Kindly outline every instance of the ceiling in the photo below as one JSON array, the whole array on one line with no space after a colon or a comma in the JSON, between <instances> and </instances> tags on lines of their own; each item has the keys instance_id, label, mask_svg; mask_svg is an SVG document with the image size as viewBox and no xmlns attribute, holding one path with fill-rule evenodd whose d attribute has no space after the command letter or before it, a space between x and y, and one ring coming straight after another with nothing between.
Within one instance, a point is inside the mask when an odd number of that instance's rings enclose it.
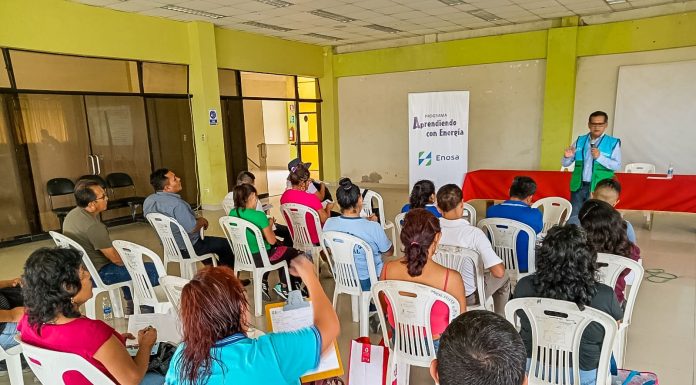
<instances>
[{"instance_id":1,"label":"ceiling","mask_svg":"<svg viewBox=\"0 0 696 385\"><path fill-rule=\"evenodd\" d=\"M80 3L181 21L204 20L223 28L244 31L314 44L337 46L384 41L495 27L530 23L567 16L589 16L685 2L669 0L402 0L72 0Z\"/></svg>"}]
</instances>

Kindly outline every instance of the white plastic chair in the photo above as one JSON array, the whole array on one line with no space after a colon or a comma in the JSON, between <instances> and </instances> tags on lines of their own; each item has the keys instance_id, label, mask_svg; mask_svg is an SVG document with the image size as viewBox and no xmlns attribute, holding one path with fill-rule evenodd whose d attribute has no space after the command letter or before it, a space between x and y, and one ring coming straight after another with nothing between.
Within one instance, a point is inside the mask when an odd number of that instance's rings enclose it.
<instances>
[{"instance_id":1,"label":"white plastic chair","mask_svg":"<svg viewBox=\"0 0 696 385\"><path fill-rule=\"evenodd\" d=\"M396 215L394 222L396 230L396 237L399 241L400 243L400 235L404 224L404 220L407 213L400 213ZM396 238L392 244L396 245Z\"/></svg>"},{"instance_id":2,"label":"white plastic chair","mask_svg":"<svg viewBox=\"0 0 696 385\"><path fill-rule=\"evenodd\" d=\"M575 303L545 298L520 298L510 300L505 307L505 314L508 321L517 325L517 311L523 311L529 320L532 333L532 352L531 363L528 373L528 384L533 385L542 384L557 385L561 384L576 385L580 383L580 343L583 332L592 321L601 325L604 330L604 337L601 348L596 385L611 385L609 373L611 351L617 331L617 321L607 314L587 306L581 312Z\"/></svg>"},{"instance_id":3,"label":"white plastic chair","mask_svg":"<svg viewBox=\"0 0 696 385\"><path fill-rule=\"evenodd\" d=\"M488 234L495 252L502 260L513 284L518 280L524 276L535 272L535 255L536 233L531 227L525 224L514 220L503 218L485 218L478 223L478 227ZM528 236L528 245L527 249L528 263L528 272L522 274L519 270L519 266L516 247L517 239L520 233L526 233Z\"/></svg>"},{"instance_id":4,"label":"white plastic chair","mask_svg":"<svg viewBox=\"0 0 696 385\"><path fill-rule=\"evenodd\" d=\"M480 255L476 250L457 246L440 244L437 248L433 259L436 263L459 272L464 280L464 270L473 271L475 278L476 294L479 305L467 306L467 310L485 310L494 311L494 304L492 298L486 294L485 288L484 271Z\"/></svg>"},{"instance_id":5,"label":"white plastic chair","mask_svg":"<svg viewBox=\"0 0 696 385\"><path fill-rule=\"evenodd\" d=\"M124 318L124 313L121 298L121 288L126 287L133 293L133 286L131 280L107 285L103 282L92 262L83 247L73 240L64 235L50 230L49 234L52 238L57 246L61 248L73 248L82 254L82 261L90 274L95 286L93 289L93 296L84 304L87 318L96 319L97 309L98 305L96 301L97 296L103 292L107 292L109 296L113 309L114 316L118 318Z\"/></svg>"},{"instance_id":6,"label":"white plastic chair","mask_svg":"<svg viewBox=\"0 0 696 385\"><path fill-rule=\"evenodd\" d=\"M363 194L363 211L369 218L373 213L373 200L377 202L376 208L378 209L380 223L385 231L390 230L392 237L391 237L393 244L395 241L395 228L394 224L386 219L384 208L384 204L383 197L378 193L372 190L366 189L360 189L361 194Z\"/></svg>"},{"instance_id":7,"label":"white plastic chair","mask_svg":"<svg viewBox=\"0 0 696 385\"><path fill-rule=\"evenodd\" d=\"M174 310L178 313L180 312L180 306L181 292L183 288L190 280L176 276L167 275L159 279L160 286L163 287L165 293L168 299Z\"/></svg>"},{"instance_id":8,"label":"white plastic chair","mask_svg":"<svg viewBox=\"0 0 696 385\"><path fill-rule=\"evenodd\" d=\"M322 228L319 215L316 211L304 205L292 203L281 204L281 210L286 220L293 242L293 247L303 251L310 256L314 263L317 274L319 273L319 268L321 261L320 253L322 249L321 245L314 245L311 239L308 227L308 215L315 226L319 240L322 240Z\"/></svg>"},{"instance_id":9,"label":"white plastic chair","mask_svg":"<svg viewBox=\"0 0 696 385\"><path fill-rule=\"evenodd\" d=\"M71 371L76 371L83 375L90 383L102 385L116 385L111 379L82 357L75 354L55 351L41 348L22 342L21 339L17 338L22 348L22 353L34 374L42 385L65 385L63 378L64 373Z\"/></svg>"},{"instance_id":10,"label":"white plastic chair","mask_svg":"<svg viewBox=\"0 0 696 385\"><path fill-rule=\"evenodd\" d=\"M163 289L159 286L153 287L146 270L143 257L149 258L154 265L157 271L158 278L165 276L166 272L159 256L151 250L143 246L131 242L119 240L111 242L122 258L125 266L132 279L134 289L133 293L134 313L140 315L140 306L149 306L153 307L155 313L169 313L173 307L167 299Z\"/></svg>"},{"instance_id":11,"label":"white plastic chair","mask_svg":"<svg viewBox=\"0 0 696 385\"><path fill-rule=\"evenodd\" d=\"M224 215L229 215L230 211L235 207L234 204L233 192L229 192L223 199L222 204L221 202L224 213Z\"/></svg>"},{"instance_id":12,"label":"white plastic chair","mask_svg":"<svg viewBox=\"0 0 696 385\"><path fill-rule=\"evenodd\" d=\"M611 254L602 253L598 253L597 260L600 272L600 281L610 287L615 288L619 276L624 270L629 269L634 278L629 290L628 282L626 282L625 293L626 306L625 306L623 319L620 325L614 347L614 355L619 368L624 366L627 338L627 329L630 325L632 320L632 312L634 308L638 293L644 274L644 267L638 262L625 257Z\"/></svg>"},{"instance_id":13,"label":"white plastic chair","mask_svg":"<svg viewBox=\"0 0 696 385\"><path fill-rule=\"evenodd\" d=\"M407 385L409 381L410 366L429 367L432 360L436 358L430 322L431 309L437 300L446 304L449 309L449 323L460 314L460 309L458 301L448 293L432 287L412 282L389 280L376 282L372 287L371 291L377 307L383 333L385 345L390 349L387 384L393 384L395 369L397 367L397 385ZM393 345L388 335L388 331L390 327L385 318L385 311L379 299L381 292L391 305L394 318L394 340Z\"/></svg>"},{"instance_id":14,"label":"white plastic chair","mask_svg":"<svg viewBox=\"0 0 696 385\"><path fill-rule=\"evenodd\" d=\"M371 292L362 290L355 262L355 252L359 247L365 253L368 269L369 278L372 287L378 280L372 250L368 243L358 237L345 233L334 231L328 231L323 233L321 242L324 252L327 257L335 282L333 301L333 307L336 308L339 293L351 295L352 318L354 322L360 322L360 336L369 336L369 309L372 297Z\"/></svg>"},{"instance_id":15,"label":"white plastic chair","mask_svg":"<svg viewBox=\"0 0 696 385\"><path fill-rule=\"evenodd\" d=\"M9 379L10 385L24 385L24 381L22 368L21 363L20 356L22 349L21 345L16 345L6 350L0 347L0 361L5 360Z\"/></svg>"},{"instance_id":16,"label":"white plastic chair","mask_svg":"<svg viewBox=\"0 0 696 385\"><path fill-rule=\"evenodd\" d=\"M252 273L254 289L254 300L255 314L257 317L261 315L263 310L262 291L262 278L265 273L283 268L286 276L286 282L290 285L289 267L286 261L282 261L275 264L271 264L263 241L263 237L260 229L252 223L243 219L229 216L219 218L219 223L224 232L234 254L235 258L235 273L242 271L248 271ZM251 232L256 240L263 266L257 267L250 249L247 237L247 232Z\"/></svg>"},{"instance_id":17,"label":"white plastic chair","mask_svg":"<svg viewBox=\"0 0 696 385\"><path fill-rule=\"evenodd\" d=\"M547 197L538 200L532 204L531 208L537 208L541 207L543 210L543 228L540 234L546 234L551 227L563 224L569 217L573 207L569 201L561 197Z\"/></svg>"},{"instance_id":18,"label":"white plastic chair","mask_svg":"<svg viewBox=\"0 0 696 385\"><path fill-rule=\"evenodd\" d=\"M625 165L624 173L632 173L653 174L656 172L656 167L654 164L646 163L630 163Z\"/></svg>"},{"instance_id":19,"label":"white plastic chair","mask_svg":"<svg viewBox=\"0 0 696 385\"><path fill-rule=\"evenodd\" d=\"M464 210L464 214L463 218L467 220L470 224L475 225L476 225L477 213L475 208L471 205L465 202L464 202L463 206Z\"/></svg>"},{"instance_id":20,"label":"white plastic chair","mask_svg":"<svg viewBox=\"0 0 696 385\"><path fill-rule=\"evenodd\" d=\"M197 270L196 264L210 258L212 260L213 266L217 266L217 256L212 253L205 254L200 256L196 253L185 229L174 219L159 213L152 213L145 215L148 221L156 231L161 241L164 248L164 262L165 272L169 262L178 262L180 266L180 271L181 277L191 279L195 274ZM184 258L183 254L176 241L176 239L172 230L172 225L178 230L190 258Z\"/></svg>"}]
</instances>

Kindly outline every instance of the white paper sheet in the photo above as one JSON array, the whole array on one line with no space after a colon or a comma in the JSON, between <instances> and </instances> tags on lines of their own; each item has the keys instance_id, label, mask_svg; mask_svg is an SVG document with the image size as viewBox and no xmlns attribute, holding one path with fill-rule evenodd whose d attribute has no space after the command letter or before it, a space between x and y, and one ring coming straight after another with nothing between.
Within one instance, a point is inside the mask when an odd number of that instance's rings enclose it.
<instances>
[{"instance_id":1,"label":"white paper sheet","mask_svg":"<svg viewBox=\"0 0 696 385\"><path fill-rule=\"evenodd\" d=\"M182 338L180 322L176 315L170 313L168 314L136 314L129 316L128 328L127 331L137 337L138 331L147 327L150 326L154 327L157 331L157 342L167 341L176 344L181 342Z\"/></svg>"}]
</instances>

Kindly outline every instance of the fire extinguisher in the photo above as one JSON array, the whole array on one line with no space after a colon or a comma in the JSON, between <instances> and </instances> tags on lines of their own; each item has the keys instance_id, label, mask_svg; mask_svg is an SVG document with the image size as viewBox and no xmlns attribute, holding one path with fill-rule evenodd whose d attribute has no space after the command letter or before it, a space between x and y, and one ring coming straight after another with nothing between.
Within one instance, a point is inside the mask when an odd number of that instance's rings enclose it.
<instances>
[{"instance_id":1,"label":"fire extinguisher","mask_svg":"<svg viewBox=\"0 0 696 385\"><path fill-rule=\"evenodd\" d=\"M291 126L289 129L289 141L291 142L295 142L295 130L294 126Z\"/></svg>"}]
</instances>

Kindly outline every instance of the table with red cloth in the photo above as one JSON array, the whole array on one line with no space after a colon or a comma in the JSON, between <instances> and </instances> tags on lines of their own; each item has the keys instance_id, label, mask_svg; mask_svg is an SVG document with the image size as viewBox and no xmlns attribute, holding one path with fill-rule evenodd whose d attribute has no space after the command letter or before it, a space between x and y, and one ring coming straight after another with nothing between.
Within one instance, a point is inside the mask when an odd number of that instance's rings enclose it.
<instances>
[{"instance_id":1,"label":"table with red cloth","mask_svg":"<svg viewBox=\"0 0 696 385\"><path fill-rule=\"evenodd\" d=\"M672 179L648 179L649 176L661 176L644 174L616 173L616 177L621 184L622 189L617 209L696 213L696 175L674 175ZM530 176L537 184L537 190L533 200L554 196L570 198L570 187L571 172L550 171L502 170L476 170L466 174L463 187L464 202L474 199L508 200L510 186L515 176Z\"/></svg>"}]
</instances>

